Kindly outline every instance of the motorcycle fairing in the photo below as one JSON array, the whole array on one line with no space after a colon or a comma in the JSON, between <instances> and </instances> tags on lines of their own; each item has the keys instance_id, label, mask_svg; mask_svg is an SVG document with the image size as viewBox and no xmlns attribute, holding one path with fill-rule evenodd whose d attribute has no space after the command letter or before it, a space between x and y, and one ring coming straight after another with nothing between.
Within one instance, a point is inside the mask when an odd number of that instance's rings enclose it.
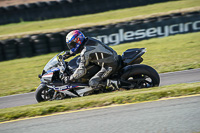
<instances>
[{"instance_id":1,"label":"motorcycle fairing","mask_svg":"<svg viewBox=\"0 0 200 133\"><path fill-rule=\"evenodd\" d=\"M56 91L56 92L60 92L70 96L73 97L77 97L79 96L75 94L69 91L69 90L73 88L77 88L79 86L72 86L68 85L56 86L55 85L51 86L52 85L47 85L47 87Z\"/></svg>"},{"instance_id":2,"label":"motorcycle fairing","mask_svg":"<svg viewBox=\"0 0 200 133\"><path fill-rule=\"evenodd\" d=\"M57 67L52 69L51 69L47 71L47 73L56 72L54 71L59 71L61 70Z\"/></svg>"},{"instance_id":3,"label":"motorcycle fairing","mask_svg":"<svg viewBox=\"0 0 200 133\"><path fill-rule=\"evenodd\" d=\"M52 89L53 89L58 92L61 92L73 97L83 96L86 92L89 92L93 90L91 87L87 86L81 86L67 85L58 86L52 85L54 86L48 85L47 86ZM69 91L73 89L78 95L75 94L73 93Z\"/></svg>"},{"instance_id":4,"label":"motorcycle fairing","mask_svg":"<svg viewBox=\"0 0 200 133\"><path fill-rule=\"evenodd\" d=\"M75 91L77 92L79 96L84 96L84 93L85 95L88 91L89 92L93 90L91 87L87 86L83 86L82 85L83 89L79 89ZM80 86L79 85L79 87L80 87Z\"/></svg>"},{"instance_id":5,"label":"motorcycle fairing","mask_svg":"<svg viewBox=\"0 0 200 133\"><path fill-rule=\"evenodd\" d=\"M47 72L43 74L41 78L41 82L52 82L52 77L53 79L54 72L59 71L60 71L60 69L56 67L56 68L51 69L47 71Z\"/></svg>"},{"instance_id":6,"label":"motorcycle fairing","mask_svg":"<svg viewBox=\"0 0 200 133\"><path fill-rule=\"evenodd\" d=\"M45 82L51 82L52 81L53 73L52 71L51 73L47 73L42 76L41 81L43 82L47 81Z\"/></svg>"},{"instance_id":7,"label":"motorcycle fairing","mask_svg":"<svg viewBox=\"0 0 200 133\"><path fill-rule=\"evenodd\" d=\"M48 87L53 89L57 91L63 91L68 90L73 88L77 88L79 86L72 86L68 85L58 86L52 86L48 85Z\"/></svg>"},{"instance_id":8,"label":"motorcycle fairing","mask_svg":"<svg viewBox=\"0 0 200 133\"><path fill-rule=\"evenodd\" d=\"M135 48L133 49L129 49L124 52L123 51L122 58L123 62L128 65L134 64L134 63L138 58L142 58L141 57L146 51L146 49L144 48ZM138 64L142 62L142 60L138 62L137 60L137 62Z\"/></svg>"}]
</instances>

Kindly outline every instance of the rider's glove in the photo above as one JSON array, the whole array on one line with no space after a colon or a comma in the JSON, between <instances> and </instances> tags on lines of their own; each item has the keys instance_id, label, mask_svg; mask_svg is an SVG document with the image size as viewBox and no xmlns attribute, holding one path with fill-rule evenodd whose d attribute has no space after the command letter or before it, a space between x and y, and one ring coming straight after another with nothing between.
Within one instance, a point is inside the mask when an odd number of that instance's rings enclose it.
<instances>
[{"instance_id":1,"label":"rider's glove","mask_svg":"<svg viewBox=\"0 0 200 133\"><path fill-rule=\"evenodd\" d=\"M66 83L69 83L70 81L70 77L68 76L64 76L63 80L65 84Z\"/></svg>"},{"instance_id":2,"label":"rider's glove","mask_svg":"<svg viewBox=\"0 0 200 133\"><path fill-rule=\"evenodd\" d=\"M63 56L61 55L60 56L59 54L58 59L60 62L63 60Z\"/></svg>"},{"instance_id":3,"label":"rider's glove","mask_svg":"<svg viewBox=\"0 0 200 133\"><path fill-rule=\"evenodd\" d=\"M70 51L71 52L67 51L66 52L62 57L64 60L69 58L70 57L76 55Z\"/></svg>"}]
</instances>

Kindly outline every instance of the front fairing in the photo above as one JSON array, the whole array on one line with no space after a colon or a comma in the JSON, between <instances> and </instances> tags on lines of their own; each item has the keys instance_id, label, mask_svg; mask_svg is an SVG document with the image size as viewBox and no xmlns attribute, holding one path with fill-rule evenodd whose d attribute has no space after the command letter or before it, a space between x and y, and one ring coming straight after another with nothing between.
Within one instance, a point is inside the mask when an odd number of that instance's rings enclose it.
<instances>
[{"instance_id":1,"label":"front fairing","mask_svg":"<svg viewBox=\"0 0 200 133\"><path fill-rule=\"evenodd\" d=\"M60 71L59 63L58 58L58 56L63 54L65 52L62 52L58 54L51 59L45 66L43 70L43 72L40 79L42 83L43 82L45 83L52 82L52 79L54 75L54 72L59 71Z\"/></svg>"}]
</instances>

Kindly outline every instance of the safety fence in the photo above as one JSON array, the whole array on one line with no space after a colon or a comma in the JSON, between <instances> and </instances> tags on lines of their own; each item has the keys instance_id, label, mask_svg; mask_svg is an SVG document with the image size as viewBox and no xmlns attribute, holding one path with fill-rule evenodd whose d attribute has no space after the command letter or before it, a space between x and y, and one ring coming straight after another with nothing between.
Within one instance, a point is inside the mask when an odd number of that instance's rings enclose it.
<instances>
[{"instance_id":1,"label":"safety fence","mask_svg":"<svg viewBox=\"0 0 200 133\"><path fill-rule=\"evenodd\" d=\"M79 29L87 36L90 36L96 38L101 41L108 45L115 45L124 43L129 42L138 41L151 38L160 37L165 37L171 35L178 34L182 34L192 32L196 32L200 31L200 11L192 11L194 12L180 13L173 13L169 15L165 15L161 16L151 17L144 19L133 20L131 21L112 24L89 27ZM28 57L38 55L65 50L67 50L67 46L65 44L65 37L69 31L74 30L73 29L54 33L50 33L30 35L19 39L12 39L4 40L0 41L0 61L4 60L8 60L17 58Z\"/></svg>"},{"instance_id":2,"label":"safety fence","mask_svg":"<svg viewBox=\"0 0 200 133\"><path fill-rule=\"evenodd\" d=\"M0 25L4 24L21 22L22 21L32 21L49 19L53 18L57 18L73 16L78 15L89 14L106 11L116 9L131 7L144 5L156 3L160 2L171 1L169 0L59 0L57 1L50 1L33 3L17 5L4 7L0 7Z\"/></svg>"}]
</instances>

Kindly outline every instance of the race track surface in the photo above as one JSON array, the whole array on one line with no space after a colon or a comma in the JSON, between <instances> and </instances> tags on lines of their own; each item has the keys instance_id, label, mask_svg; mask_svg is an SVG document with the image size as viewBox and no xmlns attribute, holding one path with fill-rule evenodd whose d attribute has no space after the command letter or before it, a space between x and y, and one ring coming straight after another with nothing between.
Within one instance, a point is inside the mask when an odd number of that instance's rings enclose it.
<instances>
[{"instance_id":1,"label":"race track surface","mask_svg":"<svg viewBox=\"0 0 200 133\"><path fill-rule=\"evenodd\" d=\"M168 85L172 84L185 83L200 82L200 69L190 69L192 70L188 70L182 71L172 72L160 74L161 79L161 83L160 86ZM0 109L5 108L13 107L18 106L33 104L37 103L34 96L34 92L30 93L16 95L1 97L0 98Z\"/></svg>"},{"instance_id":2,"label":"race track surface","mask_svg":"<svg viewBox=\"0 0 200 133\"><path fill-rule=\"evenodd\" d=\"M118 133L192 133L196 133L200 131L200 95L188 97L156 101L152 102L147 102L134 104L122 105L115 107L111 107L100 109L81 111L72 113L68 113L60 115L48 116L40 118L33 118L28 120L24 120L6 123L0 124L0 132L3 133L54 133Z\"/></svg>"}]
</instances>

